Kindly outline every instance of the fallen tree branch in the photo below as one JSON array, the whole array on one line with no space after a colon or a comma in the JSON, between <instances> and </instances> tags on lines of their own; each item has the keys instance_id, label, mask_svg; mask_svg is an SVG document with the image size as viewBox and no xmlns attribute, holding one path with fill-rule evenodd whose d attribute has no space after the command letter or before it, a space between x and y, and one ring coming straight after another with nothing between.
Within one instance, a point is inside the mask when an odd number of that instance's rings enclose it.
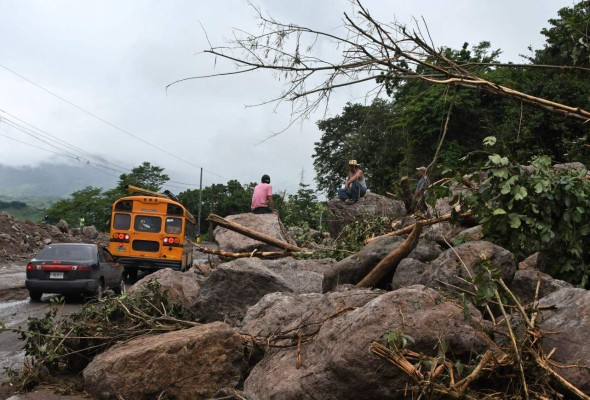
<instances>
[{"instance_id":1,"label":"fallen tree branch","mask_svg":"<svg viewBox=\"0 0 590 400\"><path fill-rule=\"evenodd\" d=\"M390 237L408 233L412 231L415 225L426 226L435 224L446 221L451 220L453 216L449 213L442 216L425 220L419 221L413 224L407 226L398 230L388 233L384 235L368 238L364 243L368 244L377 239L385 237ZM467 218L472 216L472 212L470 210L456 216L459 218Z\"/></svg>"},{"instance_id":2,"label":"fallen tree branch","mask_svg":"<svg viewBox=\"0 0 590 400\"><path fill-rule=\"evenodd\" d=\"M304 249L286 242L256 231L242 225L226 220L226 219L214 214L209 214L208 220L227 229L241 234L248 237L271 245L286 250L296 252L302 252Z\"/></svg>"},{"instance_id":3,"label":"fallen tree branch","mask_svg":"<svg viewBox=\"0 0 590 400\"><path fill-rule=\"evenodd\" d=\"M374 286L397 266L398 263L404 258L416 247L422 227L420 224L414 224L412 232L400 246L393 251L377 264L366 277L361 280L356 286L359 287L370 287Z\"/></svg>"},{"instance_id":4,"label":"fallen tree branch","mask_svg":"<svg viewBox=\"0 0 590 400\"><path fill-rule=\"evenodd\" d=\"M218 250L210 249L194 244L196 243L190 242L196 246L196 250L203 253L217 255L225 257L239 258L262 257L285 257L290 256L293 254L287 251L283 252L266 252L255 250L252 252L234 252L222 250Z\"/></svg>"}]
</instances>

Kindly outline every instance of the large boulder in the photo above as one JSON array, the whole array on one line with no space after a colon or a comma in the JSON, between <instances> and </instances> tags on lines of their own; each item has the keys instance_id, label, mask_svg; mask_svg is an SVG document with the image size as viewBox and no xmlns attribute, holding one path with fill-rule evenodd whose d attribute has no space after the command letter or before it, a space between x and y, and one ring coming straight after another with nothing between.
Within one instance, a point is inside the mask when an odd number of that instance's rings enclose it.
<instances>
[{"instance_id":1,"label":"large boulder","mask_svg":"<svg viewBox=\"0 0 590 400\"><path fill-rule=\"evenodd\" d=\"M201 321L207 322L216 321L225 321L237 326L240 324L248 308L254 305L266 294L276 292L293 292L292 288L283 277L262 265L254 259L239 259L234 261L222 264L212 270L202 285L200 295L193 310Z\"/></svg>"},{"instance_id":2,"label":"large boulder","mask_svg":"<svg viewBox=\"0 0 590 400\"><path fill-rule=\"evenodd\" d=\"M324 399L405 399L405 390L411 382L403 372L370 352L369 347L373 341L383 341L384 334L391 332L411 338L413 342L408 346L411 350L433 356L437 355L437 346L444 341L454 351L452 356L465 362L475 354L481 354L487 347L485 338L472 323L465 320L462 307L453 302L447 301L436 291L422 286L415 286L383 294L360 307L352 310L343 310L337 315L322 324L316 337L300 346L300 366L294 361L298 359L298 349L294 347L269 351L263 359L252 370L244 385L245 392L254 394L261 399L294 399L301 400ZM481 321L481 314L472 308L470 321Z\"/></svg>"},{"instance_id":3,"label":"large boulder","mask_svg":"<svg viewBox=\"0 0 590 400\"><path fill-rule=\"evenodd\" d=\"M404 216L406 211L403 201L393 200L384 196L379 195L368 192L364 197L360 198L358 202L353 204L348 204L338 199L331 200L328 204L328 212L327 221L328 227L331 237L336 238L347 224L356 221L372 219L379 217L386 217L392 220L398 219Z\"/></svg>"},{"instance_id":4,"label":"large boulder","mask_svg":"<svg viewBox=\"0 0 590 400\"><path fill-rule=\"evenodd\" d=\"M286 257L274 260L264 260L256 258L249 258L236 261L237 264L247 264L267 268L284 279L294 293L321 293L325 275L336 261L332 259L315 259L301 260L290 257Z\"/></svg>"},{"instance_id":5,"label":"large boulder","mask_svg":"<svg viewBox=\"0 0 590 400\"><path fill-rule=\"evenodd\" d=\"M386 256L397 248L405 239L396 235L395 237L382 237L372 241L358 252L332 265L324 278L323 291L326 292L332 290L339 284L356 284L361 280ZM421 240L416 247L407 257L423 261L431 261L440 255L441 251L436 243L425 240Z\"/></svg>"},{"instance_id":6,"label":"large boulder","mask_svg":"<svg viewBox=\"0 0 590 400\"><path fill-rule=\"evenodd\" d=\"M465 243L445 251L436 259L428 264L418 263L411 261L402 261L398 266L392 280L392 288L399 288L419 284L453 293L474 290L468 280L479 272L477 266L483 261L487 261L498 268L500 275L507 284L511 283L516 271L516 265L512 254L507 250L490 242L480 241L474 241Z\"/></svg>"},{"instance_id":7,"label":"large boulder","mask_svg":"<svg viewBox=\"0 0 590 400\"><path fill-rule=\"evenodd\" d=\"M322 322L345 309L360 307L382 294L368 289L353 289L348 291L332 292L324 294L312 293L304 294L282 293L273 293L265 295L257 304L249 308L243 321L241 332L257 337L266 337L275 335L279 332L289 332L299 329L301 334L308 334L319 328Z\"/></svg>"},{"instance_id":8,"label":"large boulder","mask_svg":"<svg viewBox=\"0 0 590 400\"><path fill-rule=\"evenodd\" d=\"M99 233L95 226L93 225L89 225L91 226L85 226L81 228L81 231L83 235L86 239L93 240L99 237Z\"/></svg>"},{"instance_id":9,"label":"large boulder","mask_svg":"<svg viewBox=\"0 0 590 400\"><path fill-rule=\"evenodd\" d=\"M295 240L289 235L276 214L262 214L245 213L225 217L228 221L236 223L276 239L296 245ZM212 234L212 239L218 244L219 248L225 251L236 252L253 252L254 250L265 251L278 251L282 250L276 247L245 236L217 225Z\"/></svg>"},{"instance_id":10,"label":"large boulder","mask_svg":"<svg viewBox=\"0 0 590 400\"><path fill-rule=\"evenodd\" d=\"M189 309L194 309L197 300L200 292L200 287L197 276L193 273L176 271L171 269L162 269L144 277L128 289L128 294L132 295L140 292L142 287L149 283L154 281L158 282L162 290L165 290L170 300L178 302L184 305Z\"/></svg>"},{"instance_id":11,"label":"large boulder","mask_svg":"<svg viewBox=\"0 0 590 400\"><path fill-rule=\"evenodd\" d=\"M564 281L555 279L549 275L533 269L520 269L522 270L517 270L511 283L509 286L511 290L520 300L524 304L534 301L536 289L539 277L541 281L539 288L539 299L563 288L570 288L574 285Z\"/></svg>"},{"instance_id":12,"label":"large boulder","mask_svg":"<svg viewBox=\"0 0 590 400\"><path fill-rule=\"evenodd\" d=\"M243 358L243 346L239 335L229 325L219 322L153 336L136 338L129 342L115 346L96 357L83 371L86 390L96 399L116 399L137 400L162 398L185 399L189 400L210 398L221 388L237 386L240 380Z\"/></svg>"},{"instance_id":13,"label":"large boulder","mask_svg":"<svg viewBox=\"0 0 590 400\"><path fill-rule=\"evenodd\" d=\"M68 234L69 232L69 227L68 223L65 220L61 219L60 219L57 225L57 226L60 231L60 232Z\"/></svg>"},{"instance_id":14,"label":"large boulder","mask_svg":"<svg viewBox=\"0 0 590 400\"><path fill-rule=\"evenodd\" d=\"M541 299L539 306L540 313L539 326L543 334L542 344L544 352L547 354L555 350L551 357L552 363L558 373L586 394L590 396L590 348L588 344L590 335L590 291L582 289L568 288L563 288Z\"/></svg>"}]
</instances>

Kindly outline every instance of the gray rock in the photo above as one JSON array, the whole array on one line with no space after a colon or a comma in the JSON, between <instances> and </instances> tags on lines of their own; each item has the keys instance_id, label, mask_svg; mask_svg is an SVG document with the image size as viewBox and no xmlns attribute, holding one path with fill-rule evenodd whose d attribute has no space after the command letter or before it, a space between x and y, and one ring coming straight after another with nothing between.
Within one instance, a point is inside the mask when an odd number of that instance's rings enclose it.
<instances>
[{"instance_id":1,"label":"gray rock","mask_svg":"<svg viewBox=\"0 0 590 400\"><path fill-rule=\"evenodd\" d=\"M300 260L288 257L272 260L262 260L257 258L243 259L243 262L249 262L252 266L256 264L267 268L283 278L290 287L294 293L321 293L325 274L336 261L332 259L318 259Z\"/></svg>"},{"instance_id":2,"label":"gray rock","mask_svg":"<svg viewBox=\"0 0 590 400\"><path fill-rule=\"evenodd\" d=\"M245 392L254 394L263 399L296 399L300 400L327 399L355 400L360 399L404 399L406 385L411 384L408 377L397 368L371 353L369 349L372 341L382 341L384 333L393 332L411 337L413 343L408 346L411 350L428 355L437 355L437 344L443 341L452 349L454 357L466 361L475 353L480 354L487 348L486 339L478 330L476 322L465 322L462 307L446 300L436 291L422 286L413 286L384 294L353 310L343 312L322 324L316 338L301 345L301 366L297 367L297 347L271 351L253 368L244 385ZM472 321L481 320L481 313L472 309Z\"/></svg>"},{"instance_id":3,"label":"gray rock","mask_svg":"<svg viewBox=\"0 0 590 400\"><path fill-rule=\"evenodd\" d=\"M293 238L289 235L276 214L263 214L243 213L245 214L231 215L226 217L227 220L241 225L266 235L294 245L296 244ZM213 230L212 238L218 245L220 249L232 252L253 252L254 250L265 251L281 251L281 249L259 241L252 239L241 234L219 226Z\"/></svg>"},{"instance_id":4,"label":"gray rock","mask_svg":"<svg viewBox=\"0 0 590 400\"><path fill-rule=\"evenodd\" d=\"M291 286L280 275L261 265L248 259L240 259L222 264L212 270L207 278L202 284L199 298L193 310L199 319L206 322L215 321L226 321L236 326L240 324L248 308L254 305L266 294L276 292L293 292Z\"/></svg>"},{"instance_id":5,"label":"gray rock","mask_svg":"<svg viewBox=\"0 0 590 400\"><path fill-rule=\"evenodd\" d=\"M68 223L65 220L61 219L60 219L57 225L57 228L63 233L69 234L69 227Z\"/></svg>"},{"instance_id":6,"label":"gray rock","mask_svg":"<svg viewBox=\"0 0 590 400\"><path fill-rule=\"evenodd\" d=\"M417 284L423 284L428 283L428 279L424 276L428 269L428 265L420 261L410 258L405 258L398 265L394 274L391 285L392 289L399 289L403 287L411 286Z\"/></svg>"},{"instance_id":7,"label":"gray rock","mask_svg":"<svg viewBox=\"0 0 590 400\"><path fill-rule=\"evenodd\" d=\"M478 225L473 227L462 230L457 234L449 238L449 242L458 241L463 242L461 243L472 241L477 241L482 240L484 236L483 231L483 225Z\"/></svg>"},{"instance_id":8,"label":"gray rock","mask_svg":"<svg viewBox=\"0 0 590 400\"><path fill-rule=\"evenodd\" d=\"M405 215L405 207L403 202L398 200L393 200L387 197L368 192L364 197L360 198L358 202L350 205L343 202L338 199L332 200L328 203L328 214L327 219L328 229L332 238L336 238L340 233L346 224L354 221L358 221L380 217L386 217L391 220L398 219Z\"/></svg>"},{"instance_id":9,"label":"gray rock","mask_svg":"<svg viewBox=\"0 0 590 400\"><path fill-rule=\"evenodd\" d=\"M337 285L344 284L356 284L361 280L387 255L396 248L403 242L403 238L399 237L382 237L371 242L356 253L332 265L326 273L324 279L323 288L323 292L332 291Z\"/></svg>"},{"instance_id":10,"label":"gray rock","mask_svg":"<svg viewBox=\"0 0 590 400\"><path fill-rule=\"evenodd\" d=\"M162 289L166 291L169 298L184 305L191 310L195 307L200 291L200 286L197 277L192 273L176 271L171 269L166 268L157 271L141 279L128 289L128 294L132 295L140 292L142 287L148 283L156 280L160 285Z\"/></svg>"},{"instance_id":11,"label":"gray rock","mask_svg":"<svg viewBox=\"0 0 590 400\"><path fill-rule=\"evenodd\" d=\"M555 363L560 363L564 368L556 367L556 371L567 380L586 394L590 396L590 348L589 344L590 330L590 291L582 289L568 288L563 288L541 299L539 307L540 311L539 326L543 334L542 345L543 349L546 354L556 349L550 359ZM578 365L579 367L564 367Z\"/></svg>"},{"instance_id":12,"label":"gray rock","mask_svg":"<svg viewBox=\"0 0 590 400\"><path fill-rule=\"evenodd\" d=\"M362 306L385 292L377 292L366 289L354 289L346 292L332 292L324 294L311 293L307 294L279 293L266 294L257 304L249 308L243 321L241 332L254 336L270 336L275 335L279 332L289 332L300 328L300 334L308 334L318 329L325 320L346 308L354 309Z\"/></svg>"},{"instance_id":13,"label":"gray rock","mask_svg":"<svg viewBox=\"0 0 590 400\"><path fill-rule=\"evenodd\" d=\"M217 322L188 329L134 339L127 343L117 345L98 355L83 371L86 390L96 399L117 399L138 400L151 398L155 399L165 394L166 398L183 399L209 399L222 387L236 387L240 380L243 360L243 346L239 335L227 325Z\"/></svg>"},{"instance_id":14,"label":"gray rock","mask_svg":"<svg viewBox=\"0 0 590 400\"><path fill-rule=\"evenodd\" d=\"M95 226L93 225L89 225L91 226L85 226L81 228L82 234L85 238L92 240L96 239L98 237L99 233Z\"/></svg>"},{"instance_id":15,"label":"gray rock","mask_svg":"<svg viewBox=\"0 0 590 400\"><path fill-rule=\"evenodd\" d=\"M520 300L524 304L532 302L534 298L539 275L541 280L539 292L539 298L544 297L554 292L563 288L571 288L573 285L565 281L554 279L550 276L544 273L531 269L525 269L521 270L517 270L511 283L509 286L511 290Z\"/></svg>"},{"instance_id":16,"label":"gray rock","mask_svg":"<svg viewBox=\"0 0 590 400\"><path fill-rule=\"evenodd\" d=\"M507 284L511 282L516 271L516 265L512 255L509 251L489 242L481 241L472 241L444 251L436 260L427 264L425 268L421 266L413 274L410 263L398 267L392 281L393 287L402 287L420 284L453 293L462 293L457 288L468 290L473 290L473 286L465 281L471 276L475 276L477 272L476 266L481 263L483 259L487 260L498 268L503 279Z\"/></svg>"}]
</instances>

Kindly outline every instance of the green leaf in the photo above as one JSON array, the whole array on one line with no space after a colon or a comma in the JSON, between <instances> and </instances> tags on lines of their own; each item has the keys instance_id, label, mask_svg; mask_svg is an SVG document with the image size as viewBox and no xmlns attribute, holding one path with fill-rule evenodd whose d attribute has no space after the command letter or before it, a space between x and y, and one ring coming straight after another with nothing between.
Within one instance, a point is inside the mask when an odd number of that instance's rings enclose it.
<instances>
[{"instance_id":1,"label":"green leaf","mask_svg":"<svg viewBox=\"0 0 590 400\"><path fill-rule=\"evenodd\" d=\"M517 186L513 189L512 194L514 195L514 199L517 200L521 200L527 197L528 193L526 189L524 187L520 186Z\"/></svg>"},{"instance_id":2,"label":"green leaf","mask_svg":"<svg viewBox=\"0 0 590 400\"><path fill-rule=\"evenodd\" d=\"M496 144L497 140L495 136L488 136L483 139L483 144L487 146L492 146Z\"/></svg>"},{"instance_id":3,"label":"green leaf","mask_svg":"<svg viewBox=\"0 0 590 400\"><path fill-rule=\"evenodd\" d=\"M507 214L507 213L504 209L500 208L498 208L493 211L493 215L500 215Z\"/></svg>"},{"instance_id":4,"label":"green leaf","mask_svg":"<svg viewBox=\"0 0 590 400\"><path fill-rule=\"evenodd\" d=\"M501 163L502 158L501 156L497 154L493 154L493 155L488 156L489 159L492 163L497 165Z\"/></svg>"},{"instance_id":5,"label":"green leaf","mask_svg":"<svg viewBox=\"0 0 590 400\"><path fill-rule=\"evenodd\" d=\"M519 215L517 214L510 214L508 218L509 218L509 221L511 228L516 229L518 229L521 225L521 219Z\"/></svg>"},{"instance_id":6,"label":"green leaf","mask_svg":"<svg viewBox=\"0 0 590 400\"><path fill-rule=\"evenodd\" d=\"M504 167L505 168L496 168L491 170L492 174L497 177L502 178L507 178L509 174L508 169Z\"/></svg>"}]
</instances>

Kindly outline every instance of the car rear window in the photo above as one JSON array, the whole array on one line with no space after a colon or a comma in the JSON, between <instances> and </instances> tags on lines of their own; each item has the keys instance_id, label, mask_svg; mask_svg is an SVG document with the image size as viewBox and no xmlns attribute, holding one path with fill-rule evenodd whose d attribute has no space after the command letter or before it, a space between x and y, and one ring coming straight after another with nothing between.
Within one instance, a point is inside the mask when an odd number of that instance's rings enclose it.
<instances>
[{"instance_id":1,"label":"car rear window","mask_svg":"<svg viewBox=\"0 0 590 400\"><path fill-rule=\"evenodd\" d=\"M87 261L94 260L96 255L96 249L89 246L66 246L50 245L41 250L35 258L38 260L53 261L57 260L64 261Z\"/></svg>"}]
</instances>

